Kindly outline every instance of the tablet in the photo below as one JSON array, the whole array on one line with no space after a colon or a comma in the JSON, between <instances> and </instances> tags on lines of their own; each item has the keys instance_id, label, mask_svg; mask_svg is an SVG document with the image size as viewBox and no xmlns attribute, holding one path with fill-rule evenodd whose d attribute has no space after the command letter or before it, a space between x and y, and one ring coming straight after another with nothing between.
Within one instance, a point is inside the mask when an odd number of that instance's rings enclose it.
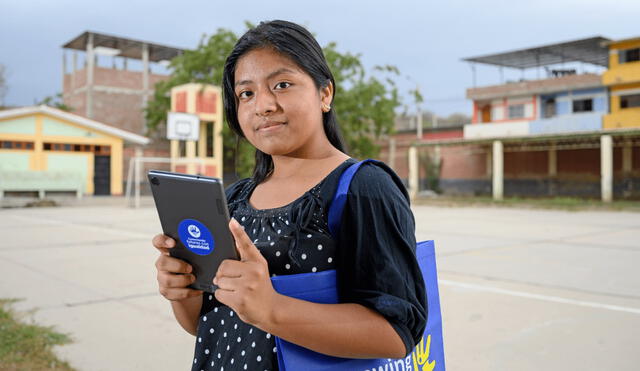
<instances>
[{"instance_id":1,"label":"tablet","mask_svg":"<svg viewBox=\"0 0 640 371\"><path fill-rule=\"evenodd\" d=\"M152 170L147 173L156 207L164 234L176 240L176 246L169 250L171 256L181 259L192 265L196 281L188 287L213 293L217 287L212 282L221 262L226 259L239 259L233 238L228 226L230 220L222 181L216 178Z\"/></svg>"}]
</instances>

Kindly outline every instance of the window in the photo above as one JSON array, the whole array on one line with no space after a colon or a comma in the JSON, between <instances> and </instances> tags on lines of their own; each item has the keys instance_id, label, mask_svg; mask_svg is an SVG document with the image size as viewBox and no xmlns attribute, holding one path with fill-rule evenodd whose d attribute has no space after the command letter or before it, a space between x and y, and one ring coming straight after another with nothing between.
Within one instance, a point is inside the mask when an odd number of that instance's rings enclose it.
<instances>
[{"instance_id":1,"label":"window","mask_svg":"<svg viewBox=\"0 0 640 371\"><path fill-rule=\"evenodd\" d=\"M544 102L544 118L550 118L555 116L556 114L556 103L554 98L549 98L551 99L546 99Z\"/></svg>"},{"instance_id":2,"label":"window","mask_svg":"<svg viewBox=\"0 0 640 371\"><path fill-rule=\"evenodd\" d=\"M213 137L214 133L213 128L214 130L214 123L210 122L206 123L206 157L213 157L214 155L214 142Z\"/></svg>"},{"instance_id":3,"label":"window","mask_svg":"<svg viewBox=\"0 0 640 371\"><path fill-rule=\"evenodd\" d=\"M624 95L620 96L620 108L629 108L640 107L640 94L633 94L631 95Z\"/></svg>"},{"instance_id":4,"label":"window","mask_svg":"<svg viewBox=\"0 0 640 371\"><path fill-rule=\"evenodd\" d=\"M640 48L635 48L633 49L621 50L619 53L619 63L626 63L640 61Z\"/></svg>"},{"instance_id":5,"label":"window","mask_svg":"<svg viewBox=\"0 0 640 371\"><path fill-rule=\"evenodd\" d=\"M585 112L589 112L593 111L593 99L582 99L580 100L574 100L573 103L573 111L574 113Z\"/></svg>"},{"instance_id":6,"label":"window","mask_svg":"<svg viewBox=\"0 0 640 371\"><path fill-rule=\"evenodd\" d=\"M17 149L21 150L28 149L33 149L33 142L19 141L4 141L0 142L0 148L5 149Z\"/></svg>"},{"instance_id":7,"label":"window","mask_svg":"<svg viewBox=\"0 0 640 371\"><path fill-rule=\"evenodd\" d=\"M515 105L509 105L508 108L508 115L509 119L522 118L524 117L524 104L519 104Z\"/></svg>"}]
</instances>

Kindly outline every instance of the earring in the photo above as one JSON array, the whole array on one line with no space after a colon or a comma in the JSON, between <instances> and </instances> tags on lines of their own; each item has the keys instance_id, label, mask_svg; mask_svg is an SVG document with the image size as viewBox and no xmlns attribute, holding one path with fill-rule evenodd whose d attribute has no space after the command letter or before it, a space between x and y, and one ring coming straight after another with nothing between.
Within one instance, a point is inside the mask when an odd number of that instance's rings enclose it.
<instances>
[{"instance_id":1,"label":"earring","mask_svg":"<svg viewBox=\"0 0 640 371\"><path fill-rule=\"evenodd\" d=\"M322 107L322 111L326 113L330 111L331 110L331 106L327 104L324 104L323 102Z\"/></svg>"}]
</instances>

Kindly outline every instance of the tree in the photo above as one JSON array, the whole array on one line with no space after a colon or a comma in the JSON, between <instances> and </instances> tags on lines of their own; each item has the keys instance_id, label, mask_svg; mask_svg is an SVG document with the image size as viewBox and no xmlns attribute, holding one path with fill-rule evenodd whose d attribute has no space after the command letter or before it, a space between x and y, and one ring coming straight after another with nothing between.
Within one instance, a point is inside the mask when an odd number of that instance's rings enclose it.
<instances>
[{"instance_id":1,"label":"tree","mask_svg":"<svg viewBox=\"0 0 640 371\"><path fill-rule=\"evenodd\" d=\"M368 76L360 60L360 55L338 52L336 43L329 43L323 50L336 81L336 98L331 107L336 113L350 155L357 158L376 157L380 148L374 143L380 136L392 133L394 125L395 110L400 104L397 89L392 77L400 74L395 66L383 66L374 68L375 75ZM196 50L187 51L170 62L171 78L156 84L154 96L148 103L145 113L148 129L153 132L166 118L166 114L170 107L170 88L185 83L194 82L221 85L224 62L238 38L232 31L221 28L207 38L204 34ZM223 161L226 169L235 169L241 177L250 175L253 167L254 150L246 141L237 139L228 126L224 124L223 135L224 157ZM254 27L247 22L247 28Z\"/></svg>"},{"instance_id":2,"label":"tree","mask_svg":"<svg viewBox=\"0 0 640 371\"><path fill-rule=\"evenodd\" d=\"M44 105L56 108L65 111L70 112L74 110L73 107L66 105L63 101L62 97L62 93L58 93L52 96L48 96L39 101L35 101L35 105Z\"/></svg>"}]
</instances>

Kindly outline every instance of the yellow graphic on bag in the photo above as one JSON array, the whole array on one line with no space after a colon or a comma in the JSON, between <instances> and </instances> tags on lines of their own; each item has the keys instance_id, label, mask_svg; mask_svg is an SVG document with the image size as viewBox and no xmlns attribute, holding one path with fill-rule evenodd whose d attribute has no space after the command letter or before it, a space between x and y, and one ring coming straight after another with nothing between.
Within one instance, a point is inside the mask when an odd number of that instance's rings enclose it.
<instances>
[{"instance_id":1,"label":"yellow graphic on bag","mask_svg":"<svg viewBox=\"0 0 640 371\"><path fill-rule=\"evenodd\" d=\"M433 371L435 367L436 360L429 362L429 356L431 341L431 335L428 334L426 344L424 344L424 336L416 347L412 354L413 366L415 371Z\"/></svg>"}]
</instances>

